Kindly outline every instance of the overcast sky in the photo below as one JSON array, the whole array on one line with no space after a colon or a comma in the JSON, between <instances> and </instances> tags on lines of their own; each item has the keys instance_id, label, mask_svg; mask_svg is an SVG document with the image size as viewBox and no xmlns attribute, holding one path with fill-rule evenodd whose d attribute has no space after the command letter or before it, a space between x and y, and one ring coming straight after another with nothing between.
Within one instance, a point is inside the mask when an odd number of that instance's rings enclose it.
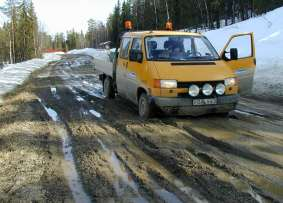
<instances>
[{"instance_id":1,"label":"overcast sky","mask_svg":"<svg viewBox=\"0 0 283 203\"><path fill-rule=\"evenodd\" d=\"M91 18L105 22L107 19L117 1L118 0L33 0L35 7L35 9L41 23L45 26L46 30L52 34L59 32L65 32L66 30L70 30L74 28L75 30L79 31L81 30L86 31L87 27L87 20ZM0 0L0 5L3 5L4 0Z\"/></svg>"}]
</instances>

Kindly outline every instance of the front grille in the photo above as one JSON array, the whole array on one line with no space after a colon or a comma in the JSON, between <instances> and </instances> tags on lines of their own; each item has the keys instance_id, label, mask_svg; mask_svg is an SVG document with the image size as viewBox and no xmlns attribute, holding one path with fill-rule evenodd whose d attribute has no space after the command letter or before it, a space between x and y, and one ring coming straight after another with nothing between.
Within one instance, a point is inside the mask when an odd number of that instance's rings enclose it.
<instances>
[{"instance_id":1,"label":"front grille","mask_svg":"<svg viewBox=\"0 0 283 203\"><path fill-rule=\"evenodd\" d=\"M188 94L190 93L179 93L178 96L180 98L186 98L201 99L207 99L216 98L219 96L214 92L212 95L208 96L206 96L201 93L200 94L200 95L196 97L192 97Z\"/></svg>"},{"instance_id":2,"label":"front grille","mask_svg":"<svg viewBox=\"0 0 283 203\"><path fill-rule=\"evenodd\" d=\"M206 83L211 84L214 88L215 89L217 84L222 83L224 84L224 81L211 81L207 82L178 82L177 84L178 88L188 88L188 90L190 86L194 84L194 85L198 85L200 88L201 89ZM186 93L180 93L179 92L178 97L183 98L191 98L198 99L213 98L217 98L218 96L214 90L213 94L210 96L206 96L202 94L202 90L200 94L200 95L196 97L191 97L188 92Z\"/></svg>"},{"instance_id":3,"label":"front grille","mask_svg":"<svg viewBox=\"0 0 283 203\"><path fill-rule=\"evenodd\" d=\"M219 83L223 83L224 85L224 81L211 81L207 82L178 82L177 85L178 88L189 88L191 84L192 86L193 84L197 85L201 88L204 84L208 83L212 85L213 87L217 87L215 86Z\"/></svg>"}]
</instances>

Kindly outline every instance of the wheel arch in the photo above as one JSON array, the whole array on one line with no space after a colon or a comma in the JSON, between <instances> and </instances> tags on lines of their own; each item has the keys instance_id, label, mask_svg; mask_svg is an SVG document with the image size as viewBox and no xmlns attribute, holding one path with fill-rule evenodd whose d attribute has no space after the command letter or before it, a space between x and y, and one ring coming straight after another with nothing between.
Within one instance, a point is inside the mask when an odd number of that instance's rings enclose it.
<instances>
[{"instance_id":1,"label":"wheel arch","mask_svg":"<svg viewBox=\"0 0 283 203\"><path fill-rule=\"evenodd\" d=\"M137 90L137 104L139 101L140 97L142 94L143 93L148 94L147 90L143 87L139 87Z\"/></svg>"}]
</instances>

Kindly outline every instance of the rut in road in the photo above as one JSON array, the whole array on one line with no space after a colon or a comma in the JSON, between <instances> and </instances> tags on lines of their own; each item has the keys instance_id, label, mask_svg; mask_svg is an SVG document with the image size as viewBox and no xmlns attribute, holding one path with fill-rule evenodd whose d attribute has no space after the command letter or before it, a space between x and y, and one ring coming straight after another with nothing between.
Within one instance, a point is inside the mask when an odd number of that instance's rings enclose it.
<instances>
[{"instance_id":1,"label":"rut in road","mask_svg":"<svg viewBox=\"0 0 283 203\"><path fill-rule=\"evenodd\" d=\"M280 174L282 163L280 157L259 150L253 151L252 141L258 144L267 143L267 145L258 145L267 149L268 144L276 145L275 140L280 140L280 130L277 126L281 123L275 116L266 117L255 115L244 115L238 119L212 117L193 119L195 118L159 118L153 119L148 122L141 121L137 116L135 107L124 100L119 98L112 101L105 100L102 95L98 77L86 73L88 68L82 65L82 70L55 66L50 69L50 77L45 79L38 78L37 83L41 87L36 89L37 94L56 110L66 122L71 134L76 166L81 175L84 187L93 200L100 202L109 201L128 202L136 198L142 197L148 201L164 202L173 198L177 201L186 202L190 200L195 202L207 200L211 202L232 202L279 201L282 196L282 178ZM267 136L262 132L255 131L253 126L260 122L262 130L272 125L276 130L268 132L273 140L265 142ZM60 100L52 95L51 87L56 87ZM125 180L126 176L135 182L136 187L128 185ZM125 171L118 177L112 163L119 165L118 171ZM240 136L222 125L224 123L237 132L241 130ZM65 60L84 56L67 56ZM214 124L214 120L221 123L220 127ZM208 133L202 133L211 125ZM250 116L258 116L251 121ZM221 136L216 136L218 132L222 132ZM121 189L117 189L117 181ZM245 139L250 141L244 144ZM257 171L255 167L263 170ZM236 146L233 142L237 142Z\"/></svg>"}]
</instances>

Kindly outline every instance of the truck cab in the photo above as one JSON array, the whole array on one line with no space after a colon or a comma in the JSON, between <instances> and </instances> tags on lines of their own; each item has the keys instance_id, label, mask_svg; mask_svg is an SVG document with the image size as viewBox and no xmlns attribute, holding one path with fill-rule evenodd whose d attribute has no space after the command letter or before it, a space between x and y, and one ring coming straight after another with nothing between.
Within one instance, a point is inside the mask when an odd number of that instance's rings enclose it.
<instances>
[{"instance_id":1,"label":"truck cab","mask_svg":"<svg viewBox=\"0 0 283 203\"><path fill-rule=\"evenodd\" d=\"M245 33L232 36L220 54L219 55L215 49L206 37L200 34L183 32L165 31L145 31L141 32L128 32L122 35L119 52L115 55L118 57L114 61L112 74L102 74L101 77L103 84L105 97L112 98L117 94L131 101L137 105L139 110L139 115L143 118L147 118L153 115L156 109L162 110L165 114L171 114L197 116L212 113L227 113L235 109L241 94L247 94L251 92L256 64L253 33Z\"/></svg>"}]
</instances>

